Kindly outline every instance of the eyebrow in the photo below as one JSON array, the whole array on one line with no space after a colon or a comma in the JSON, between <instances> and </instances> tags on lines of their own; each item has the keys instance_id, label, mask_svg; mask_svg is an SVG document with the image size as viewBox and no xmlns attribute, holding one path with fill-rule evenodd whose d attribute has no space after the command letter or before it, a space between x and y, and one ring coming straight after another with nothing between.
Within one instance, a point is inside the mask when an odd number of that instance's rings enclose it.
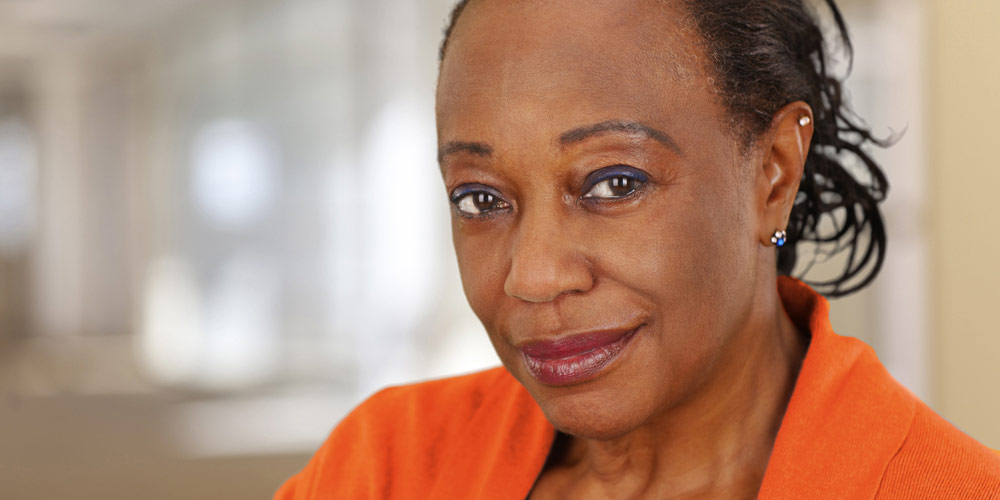
<instances>
[{"instance_id":1,"label":"eyebrow","mask_svg":"<svg viewBox=\"0 0 1000 500\"><path fill-rule=\"evenodd\" d=\"M619 120L611 120L577 128L567 131L560 135L558 142L563 146L574 144L595 136L611 132L623 132L642 135L659 142L679 155L683 155L682 151L673 139L666 133L637 121ZM439 148L437 158L440 164L446 156L462 152L488 158L493 155L493 149L488 143L469 141L451 141Z\"/></svg>"},{"instance_id":2,"label":"eyebrow","mask_svg":"<svg viewBox=\"0 0 1000 500\"><path fill-rule=\"evenodd\" d=\"M450 141L438 149L438 162L440 163L444 157L455 153L464 152L483 157L490 157L493 152L493 148L488 144L480 142L458 141Z\"/></svg>"},{"instance_id":3,"label":"eyebrow","mask_svg":"<svg viewBox=\"0 0 1000 500\"><path fill-rule=\"evenodd\" d=\"M573 129L562 134L559 138L559 143L564 146L579 142L594 136L612 132L623 132L642 135L659 142L679 155L683 155L682 151L675 141L666 133L637 121L619 120L612 120Z\"/></svg>"}]
</instances>

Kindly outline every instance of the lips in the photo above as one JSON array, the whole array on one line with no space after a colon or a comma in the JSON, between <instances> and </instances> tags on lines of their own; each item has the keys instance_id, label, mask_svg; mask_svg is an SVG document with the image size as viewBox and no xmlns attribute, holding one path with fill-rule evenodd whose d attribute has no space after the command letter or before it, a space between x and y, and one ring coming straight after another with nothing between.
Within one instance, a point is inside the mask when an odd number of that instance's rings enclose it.
<instances>
[{"instance_id":1,"label":"lips","mask_svg":"<svg viewBox=\"0 0 1000 500\"><path fill-rule=\"evenodd\" d=\"M547 385L559 386L580 383L595 377L605 368L618 358L640 327L629 330L621 329L580 334L548 341L531 342L519 347L525 364L530 374L540 382Z\"/></svg>"}]
</instances>

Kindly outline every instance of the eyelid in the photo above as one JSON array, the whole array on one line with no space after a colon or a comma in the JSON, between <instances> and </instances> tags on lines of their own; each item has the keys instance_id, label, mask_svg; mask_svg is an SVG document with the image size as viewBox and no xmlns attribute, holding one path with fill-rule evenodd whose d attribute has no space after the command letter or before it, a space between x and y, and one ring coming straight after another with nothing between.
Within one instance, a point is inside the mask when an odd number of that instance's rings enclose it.
<instances>
[{"instance_id":1,"label":"eyelid","mask_svg":"<svg viewBox=\"0 0 1000 500\"><path fill-rule=\"evenodd\" d=\"M637 168L621 164L616 164L593 171L585 179L582 190L584 194L588 193L595 185L605 180L619 176L625 176L630 177L641 183L645 184L649 182L649 177L643 172Z\"/></svg>"},{"instance_id":2,"label":"eyelid","mask_svg":"<svg viewBox=\"0 0 1000 500\"><path fill-rule=\"evenodd\" d=\"M503 213L511 208L511 204L505 200L498 190L482 184L474 183L460 185L452 190L449 200L454 213L463 218L473 220L483 220L490 219ZM495 198L495 202L499 207L477 213L471 213L462 210L459 202L476 193L486 193Z\"/></svg>"},{"instance_id":3,"label":"eyelid","mask_svg":"<svg viewBox=\"0 0 1000 500\"><path fill-rule=\"evenodd\" d=\"M455 203L468 194L478 192L486 192L491 194L501 200L503 200L503 196L495 189L485 185L476 183L470 183L461 185L453 189L449 198L452 203Z\"/></svg>"}]
</instances>

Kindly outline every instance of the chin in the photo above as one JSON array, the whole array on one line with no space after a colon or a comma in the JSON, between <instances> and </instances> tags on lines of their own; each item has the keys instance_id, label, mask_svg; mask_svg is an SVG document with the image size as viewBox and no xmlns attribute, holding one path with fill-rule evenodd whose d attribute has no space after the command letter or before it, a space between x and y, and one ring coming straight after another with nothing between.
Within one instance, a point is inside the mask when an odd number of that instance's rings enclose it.
<instances>
[{"instance_id":1,"label":"chin","mask_svg":"<svg viewBox=\"0 0 1000 500\"><path fill-rule=\"evenodd\" d=\"M646 419L640 418L635 418L632 413L619 407L612 407L596 408L584 406L554 404L542 406L543 413L552 425L559 431L580 438L602 441L615 439L627 434L639 426Z\"/></svg>"},{"instance_id":2,"label":"chin","mask_svg":"<svg viewBox=\"0 0 1000 500\"><path fill-rule=\"evenodd\" d=\"M639 427L648 419L648 415L640 409L644 407L639 401L625 398L638 396L636 392L628 388L588 387L584 385L570 388L527 387L550 423L561 432L582 438L597 440L608 440L620 437Z\"/></svg>"},{"instance_id":3,"label":"chin","mask_svg":"<svg viewBox=\"0 0 1000 500\"><path fill-rule=\"evenodd\" d=\"M641 362L642 343L634 343L631 350L617 360L618 365L590 380L575 385L557 386L543 384L531 375L517 352L502 358L508 370L528 391L552 425L561 432L582 438L597 440L611 440L629 433L648 421L656 406L657 394L650 385L642 383L645 364Z\"/></svg>"}]
</instances>

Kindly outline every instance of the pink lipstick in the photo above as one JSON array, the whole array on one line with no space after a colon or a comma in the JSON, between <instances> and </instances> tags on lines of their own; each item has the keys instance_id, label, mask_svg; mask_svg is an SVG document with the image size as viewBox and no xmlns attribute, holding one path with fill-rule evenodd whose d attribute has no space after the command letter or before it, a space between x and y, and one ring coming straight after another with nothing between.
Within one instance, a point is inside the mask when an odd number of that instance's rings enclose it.
<instances>
[{"instance_id":1,"label":"pink lipstick","mask_svg":"<svg viewBox=\"0 0 1000 500\"><path fill-rule=\"evenodd\" d=\"M583 382L594 377L618 357L640 327L629 330L623 329L580 334L554 340L533 342L520 346L525 365L533 377L543 384L557 386Z\"/></svg>"}]
</instances>

